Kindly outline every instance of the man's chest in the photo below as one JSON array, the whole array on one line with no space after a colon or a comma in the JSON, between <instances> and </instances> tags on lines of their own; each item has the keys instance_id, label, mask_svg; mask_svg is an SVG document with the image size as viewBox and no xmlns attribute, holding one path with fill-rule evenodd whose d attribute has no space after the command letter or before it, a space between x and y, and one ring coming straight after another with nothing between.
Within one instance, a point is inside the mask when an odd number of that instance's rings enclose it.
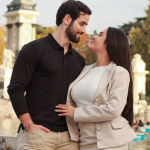
<instances>
[{"instance_id":1,"label":"man's chest","mask_svg":"<svg viewBox=\"0 0 150 150\"><path fill-rule=\"evenodd\" d=\"M36 69L35 73L40 75L41 76L51 78L69 78L67 79L71 82L77 78L77 77L80 73L82 69L82 65L81 64L78 60L77 58L70 54L65 55L62 53L58 52L56 53L48 53L43 56L36 68Z\"/></svg>"}]
</instances>

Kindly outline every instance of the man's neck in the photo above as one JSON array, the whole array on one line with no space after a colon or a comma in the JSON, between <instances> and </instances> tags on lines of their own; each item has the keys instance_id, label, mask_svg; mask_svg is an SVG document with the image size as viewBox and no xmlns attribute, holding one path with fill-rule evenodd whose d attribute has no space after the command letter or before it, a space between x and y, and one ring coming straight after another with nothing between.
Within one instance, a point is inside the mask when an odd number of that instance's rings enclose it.
<instances>
[{"instance_id":1,"label":"man's neck","mask_svg":"<svg viewBox=\"0 0 150 150\"><path fill-rule=\"evenodd\" d=\"M57 27L56 31L51 35L54 37L54 38L58 43L61 47L64 47L64 54L68 51L70 43L70 42L65 32L65 30L60 27Z\"/></svg>"}]
</instances>

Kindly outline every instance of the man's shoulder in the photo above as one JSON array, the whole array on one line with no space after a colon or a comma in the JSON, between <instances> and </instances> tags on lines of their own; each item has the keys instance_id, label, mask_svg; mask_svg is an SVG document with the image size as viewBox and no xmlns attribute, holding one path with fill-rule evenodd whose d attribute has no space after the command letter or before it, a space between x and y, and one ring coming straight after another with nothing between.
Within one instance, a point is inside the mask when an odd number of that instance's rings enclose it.
<instances>
[{"instance_id":1,"label":"man's shoulder","mask_svg":"<svg viewBox=\"0 0 150 150\"><path fill-rule=\"evenodd\" d=\"M32 41L28 43L23 46L20 52L24 54L24 53L32 55L32 54L39 53L37 54L42 55L44 50L46 49L44 48L47 44L45 43L48 43L46 37L45 37L43 38L42 38Z\"/></svg>"},{"instance_id":2,"label":"man's shoulder","mask_svg":"<svg viewBox=\"0 0 150 150\"><path fill-rule=\"evenodd\" d=\"M38 39L35 40L30 42L31 43L27 43L35 46L38 45L36 46L43 45L43 46L45 45L43 44L48 42L47 37L48 36Z\"/></svg>"},{"instance_id":3,"label":"man's shoulder","mask_svg":"<svg viewBox=\"0 0 150 150\"><path fill-rule=\"evenodd\" d=\"M22 49L28 49L26 50L30 49L30 51L34 51L32 52L39 51L43 51L47 46L48 48L49 41L48 43L47 37L42 37L44 38L37 39L28 43L24 45Z\"/></svg>"}]
</instances>

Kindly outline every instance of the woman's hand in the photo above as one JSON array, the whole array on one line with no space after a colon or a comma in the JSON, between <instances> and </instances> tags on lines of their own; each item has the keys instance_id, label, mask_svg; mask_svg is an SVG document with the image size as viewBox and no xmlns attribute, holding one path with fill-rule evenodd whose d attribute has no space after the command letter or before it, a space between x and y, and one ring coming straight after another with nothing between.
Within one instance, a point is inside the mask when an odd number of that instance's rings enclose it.
<instances>
[{"instance_id":1,"label":"woman's hand","mask_svg":"<svg viewBox=\"0 0 150 150\"><path fill-rule=\"evenodd\" d=\"M55 112L59 112L61 113L57 115L61 116L66 116L73 117L74 116L75 108L75 107L63 104L58 104L60 105L56 106L56 108Z\"/></svg>"}]
</instances>

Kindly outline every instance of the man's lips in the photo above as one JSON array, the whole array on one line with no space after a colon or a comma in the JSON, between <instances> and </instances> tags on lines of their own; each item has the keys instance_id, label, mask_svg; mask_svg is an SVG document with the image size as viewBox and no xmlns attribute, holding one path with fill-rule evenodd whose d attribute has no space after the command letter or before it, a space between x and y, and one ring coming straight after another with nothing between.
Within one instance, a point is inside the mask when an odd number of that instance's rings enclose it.
<instances>
[{"instance_id":1,"label":"man's lips","mask_svg":"<svg viewBox=\"0 0 150 150\"><path fill-rule=\"evenodd\" d=\"M80 38L81 36L81 34L79 33L77 33L77 37Z\"/></svg>"}]
</instances>

